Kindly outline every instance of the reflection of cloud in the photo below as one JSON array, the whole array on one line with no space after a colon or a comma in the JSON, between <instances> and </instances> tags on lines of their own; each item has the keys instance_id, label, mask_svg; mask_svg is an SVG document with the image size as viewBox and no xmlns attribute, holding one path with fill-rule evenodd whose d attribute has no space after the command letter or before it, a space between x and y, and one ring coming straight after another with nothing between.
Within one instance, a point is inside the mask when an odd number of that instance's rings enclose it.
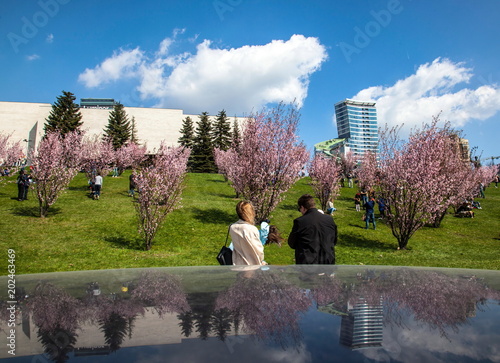
<instances>
[{"instance_id":1,"label":"reflection of cloud","mask_svg":"<svg viewBox=\"0 0 500 363\"><path fill-rule=\"evenodd\" d=\"M432 116L437 116L442 110L441 119L450 121L454 128L462 127L471 120L485 120L496 114L500 109L500 88L495 84L487 84L474 89L460 87L461 84L469 82L473 75L472 70L461 63L454 63L448 59L437 58L433 62L421 65L414 74L400 80L390 86L375 86L364 89L354 96L353 99L368 101L376 101L379 123L391 126L404 124L406 134L410 128L419 127L424 122L429 123Z\"/></svg>"},{"instance_id":2,"label":"reflection of cloud","mask_svg":"<svg viewBox=\"0 0 500 363\"><path fill-rule=\"evenodd\" d=\"M427 326L407 317L403 322L405 329L399 329L389 326L384 327L384 340L383 349L372 350L368 349L358 351L367 358L380 362L393 361L424 363L431 362L469 361L500 361L500 348L498 344L500 340L500 334L495 327L500 320L500 316L491 316L481 321L480 328L471 326L475 324L473 319L468 326L464 326L459 333L448 331L446 336L441 335L439 331L429 330Z\"/></svg>"},{"instance_id":3,"label":"reflection of cloud","mask_svg":"<svg viewBox=\"0 0 500 363\"><path fill-rule=\"evenodd\" d=\"M88 88L98 87L125 78L133 78L137 80L142 99L151 99L158 100L158 107L173 105L178 108L214 111L225 108L229 114L247 112L271 102L296 102L300 107L307 95L310 75L318 70L327 57L326 49L317 38L294 35L289 40L275 40L263 45L243 46L239 48L223 49L214 47L211 41L205 40L198 44L194 54L188 53L170 54L177 36L185 30L176 30L172 38L166 38L160 43L157 51L150 55L138 47L132 50L121 49L93 68L87 68L78 78Z\"/></svg>"},{"instance_id":4,"label":"reflection of cloud","mask_svg":"<svg viewBox=\"0 0 500 363\"><path fill-rule=\"evenodd\" d=\"M180 345L168 345L156 346L151 348L151 355L141 354L141 358L134 361L141 363L164 363L167 356L169 362L223 362L234 361L239 363L272 362L303 363L312 361L311 354L303 344L298 345L292 349L284 350L282 348L270 346L267 342L257 342L253 339L247 336L241 336L241 343L234 346L234 351L230 352L221 342L215 339L202 340L196 339L190 339L184 340Z\"/></svg>"}]
</instances>

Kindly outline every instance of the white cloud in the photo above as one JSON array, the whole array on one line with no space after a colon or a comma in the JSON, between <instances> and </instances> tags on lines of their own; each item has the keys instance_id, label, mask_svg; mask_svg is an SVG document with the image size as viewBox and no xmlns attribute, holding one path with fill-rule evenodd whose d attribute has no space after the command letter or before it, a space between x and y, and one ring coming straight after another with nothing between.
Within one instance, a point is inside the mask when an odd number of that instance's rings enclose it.
<instances>
[{"instance_id":1,"label":"white cloud","mask_svg":"<svg viewBox=\"0 0 500 363\"><path fill-rule=\"evenodd\" d=\"M421 65L414 74L404 79L397 81L394 85L386 87L382 86L369 87L356 94L352 99L368 101L376 101L379 125L387 124L391 126L404 124L403 133L408 133L410 129L431 121L432 116L436 116L442 111L440 118L443 121L449 121L454 128L461 128L472 120L485 120L496 114L500 109L500 89L496 84L484 85L475 89L463 88L459 89L461 84L469 82L473 75L472 70L465 67L463 63L454 63L447 59L437 58L433 62Z\"/></svg>"},{"instance_id":2,"label":"white cloud","mask_svg":"<svg viewBox=\"0 0 500 363\"><path fill-rule=\"evenodd\" d=\"M46 38L46 42L49 43L53 43L54 39L54 35L53 34L49 34Z\"/></svg>"},{"instance_id":3,"label":"white cloud","mask_svg":"<svg viewBox=\"0 0 500 363\"><path fill-rule=\"evenodd\" d=\"M138 47L131 53L121 50L93 69L86 69L78 79L88 87L95 87L110 81L116 81L123 76L126 69L128 75L137 77L139 84L137 88L143 99L152 99L157 101L157 106L181 108L191 112L207 111L214 113L224 108L230 114L248 113L268 103L282 101L289 102L296 101L300 107L307 95L310 75L318 70L327 57L326 49L317 38L294 35L288 40L276 40L264 45L249 45L238 48L224 49L215 48L209 40L205 40L197 45L195 53L169 54L177 34L182 34L184 30L176 29L172 38L165 38L151 60Z\"/></svg>"},{"instance_id":4,"label":"white cloud","mask_svg":"<svg viewBox=\"0 0 500 363\"><path fill-rule=\"evenodd\" d=\"M26 56L26 59L29 61L33 61L41 58L40 57L38 54L32 54L34 55L30 55Z\"/></svg>"},{"instance_id":5,"label":"white cloud","mask_svg":"<svg viewBox=\"0 0 500 363\"><path fill-rule=\"evenodd\" d=\"M122 78L128 78L137 76L136 72L139 66L144 61L144 53L138 48L131 50L125 50L121 49L110 57L106 59L99 65L92 69L87 68L84 72L79 75L79 81L85 84L85 86L91 88L100 86L100 85L119 80Z\"/></svg>"}]
</instances>

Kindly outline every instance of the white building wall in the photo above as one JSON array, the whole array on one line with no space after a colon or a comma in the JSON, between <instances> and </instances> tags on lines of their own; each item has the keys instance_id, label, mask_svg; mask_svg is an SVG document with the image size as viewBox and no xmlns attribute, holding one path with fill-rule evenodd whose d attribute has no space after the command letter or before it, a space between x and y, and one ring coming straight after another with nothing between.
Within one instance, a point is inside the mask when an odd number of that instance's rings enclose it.
<instances>
[{"instance_id":1,"label":"white building wall","mask_svg":"<svg viewBox=\"0 0 500 363\"><path fill-rule=\"evenodd\" d=\"M135 126L140 144L146 144L149 152L155 152L163 140L167 146L177 145L183 120L188 116L192 119L195 125L199 119L197 115L185 115L181 109L142 108L135 107L123 107L129 118L135 117ZM44 132L44 124L52 108L52 104L44 103L0 102L0 133L10 135L13 142L26 140L27 149L36 146ZM101 135L108 122L110 110L102 109L81 108L83 124L82 129L86 131L88 135ZM237 121L241 124L245 118L239 117ZM232 126L234 117L228 118ZM211 116L211 120L215 120L215 116Z\"/></svg>"}]
</instances>

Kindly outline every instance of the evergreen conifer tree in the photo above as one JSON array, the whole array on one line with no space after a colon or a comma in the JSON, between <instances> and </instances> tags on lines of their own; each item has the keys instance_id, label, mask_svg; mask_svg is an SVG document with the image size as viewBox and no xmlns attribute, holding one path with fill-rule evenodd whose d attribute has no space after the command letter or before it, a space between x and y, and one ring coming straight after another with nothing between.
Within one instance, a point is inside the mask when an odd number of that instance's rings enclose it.
<instances>
[{"instance_id":1,"label":"evergreen conifer tree","mask_svg":"<svg viewBox=\"0 0 500 363\"><path fill-rule=\"evenodd\" d=\"M180 129L181 136L178 140L179 144L184 147L187 148L192 148L194 143L194 125L192 120L188 115L183 121L181 131Z\"/></svg>"},{"instance_id":2,"label":"evergreen conifer tree","mask_svg":"<svg viewBox=\"0 0 500 363\"><path fill-rule=\"evenodd\" d=\"M137 130L135 121L135 117L133 116L130 122L130 142L134 144L139 145L139 140L137 136Z\"/></svg>"},{"instance_id":3,"label":"evergreen conifer tree","mask_svg":"<svg viewBox=\"0 0 500 363\"><path fill-rule=\"evenodd\" d=\"M231 138L231 147L235 148L235 150L239 150L239 147L241 143L241 135L238 122L236 118L236 116L233 122L233 126Z\"/></svg>"},{"instance_id":4,"label":"evergreen conifer tree","mask_svg":"<svg viewBox=\"0 0 500 363\"><path fill-rule=\"evenodd\" d=\"M225 110L221 110L216 117L215 122L213 126L213 132L212 136L213 142L213 147L217 148L221 150L226 151L231 145L231 126L228 118L226 114Z\"/></svg>"},{"instance_id":5,"label":"evergreen conifer tree","mask_svg":"<svg viewBox=\"0 0 500 363\"><path fill-rule=\"evenodd\" d=\"M72 92L62 91L62 95L58 97L56 102L52 105L52 109L46 120L44 127L45 134L52 132L59 132L62 136L73 131L80 131L80 127L84 123L81 121L82 117L78 104L73 102L77 99Z\"/></svg>"},{"instance_id":6,"label":"evergreen conifer tree","mask_svg":"<svg viewBox=\"0 0 500 363\"><path fill-rule=\"evenodd\" d=\"M118 102L110 112L108 120L108 124L104 130L104 139L109 140L112 144L114 149L117 150L125 144L130 140L131 133L130 126L130 122L122 104Z\"/></svg>"},{"instance_id":7,"label":"evergreen conifer tree","mask_svg":"<svg viewBox=\"0 0 500 363\"><path fill-rule=\"evenodd\" d=\"M193 148L192 171L200 173L211 173L216 171L213 154L212 129L212 125L207 112L202 112L199 118L195 132L194 143Z\"/></svg>"}]
</instances>

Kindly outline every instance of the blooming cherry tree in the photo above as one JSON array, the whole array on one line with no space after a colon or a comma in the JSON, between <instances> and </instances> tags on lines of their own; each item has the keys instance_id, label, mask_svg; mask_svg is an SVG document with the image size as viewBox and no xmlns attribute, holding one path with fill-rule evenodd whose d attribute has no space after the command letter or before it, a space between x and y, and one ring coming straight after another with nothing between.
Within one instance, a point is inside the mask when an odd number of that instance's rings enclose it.
<instances>
[{"instance_id":1,"label":"blooming cherry tree","mask_svg":"<svg viewBox=\"0 0 500 363\"><path fill-rule=\"evenodd\" d=\"M128 167L135 169L144 161L147 149L146 146L140 146L134 143L128 143L115 151L115 163L121 173L125 169Z\"/></svg>"},{"instance_id":2,"label":"blooming cherry tree","mask_svg":"<svg viewBox=\"0 0 500 363\"><path fill-rule=\"evenodd\" d=\"M183 186L183 181L185 176L190 150L186 148L167 148L163 143L154 158L151 165L142 169L135 173L136 187L140 191L138 200L135 205L139 221L139 232L144 240L144 246L146 250L150 250L156 234L161 224L170 212L179 207Z\"/></svg>"},{"instance_id":3,"label":"blooming cherry tree","mask_svg":"<svg viewBox=\"0 0 500 363\"><path fill-rule=\"evenodd\" d=\"M316 196L320 201L323 210L327 210L327 202L335 197L339 194L340 186L340 181L342 170L342 165L337 162L336 158L329 158L321 154L316 154L312 161L309 168L309 174L312 180L312 187Z\"/></svg>"},{"instance_id":4,"label":"blooming cherry tree","mask_svg":"<svg viewBox=\"0 0 500 363\"><path fill-rule=\"evenodd\" d=\"M356 170L356 176L358 179L358 185L361 190L369 191L375 187L377 183L379 171L377 161L377 154L371 151L366 151L362 156L362 160L360 166Z\"/></svg>"},{"instance_id":5,"label":"blooming cherry tree","mask_svg":"<svg viewBox=\"0 0 500 363\"><path fill-rule=\"evenodd\" d=\"M276 107L270 110L265 110L247 118L241 136L239 147L234 146L226 151L215 150L215 159L218 167L227 177L238 195L252 202L255 208L257 221L267 218L283 198L283 194L300 178L300 171L310 158L303 143L298 141L297 130L300 117L297 108L293 105L287 107L281 103Z\"/></svg>"},{"instance_id":6,"label":"blooming cherry tree","mask_svg":"<svg viewBox=\"0 0 500 363\"><path fill-rule=\"evenodd\" d=\"M103 176L108 174L112 168L113 163L115 159L115 152L112 143L108 141L101 140L98 135L95 135L84 139L82 145L82 168L85 172L88 179L93 179L98 172Z\"/></svg>"},{"instance_id":7,"label":"blooming cherry tree","mask_svg":"<svg viewBox=\"0 0 500 363\"><path fill-rule=\"evenodd\" d=\"M12 168L13 165L20 159L23 152L20 141L16 142L11 142L10 135L5 135L0 133L0 167L7 167ZM2 181L0 178L0 184ZM13 171L11 169L11 174Z\"/></svg>"},{"instance_id":8,"label":"blooming cherry tree","mask_svg":"<svg viewBox=\"0 0 500 363\"><path fill-rule=\"evenodd\" d=\"M40 215L42 218L46 217L49 207L54 204L63 191L67 188L72 179L76 176L81 165L81 133L77 132L69 132L63 136L56 132L46 134L39 144L32 162L32 176L35 181L34 186L40 209Z\"/></svg>"}]
</instances>

